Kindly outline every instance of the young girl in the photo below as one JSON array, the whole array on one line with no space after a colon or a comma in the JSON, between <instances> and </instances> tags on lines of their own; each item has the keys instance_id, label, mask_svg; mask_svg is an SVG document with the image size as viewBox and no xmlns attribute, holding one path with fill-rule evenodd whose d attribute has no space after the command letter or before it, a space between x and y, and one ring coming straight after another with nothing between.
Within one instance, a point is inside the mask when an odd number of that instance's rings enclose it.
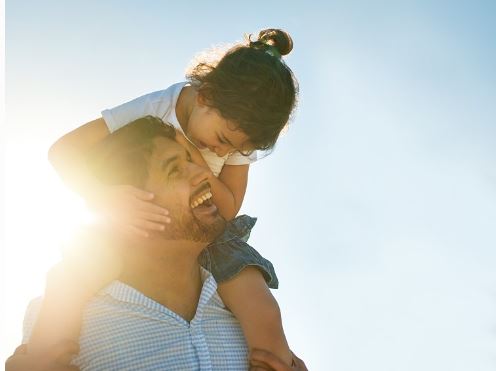
<instances>
[{"instance_id":1,"label":"young girl","mask_svg":"<svg viewBox=\"0 0 496 371\"><path fill-rule=\"evenodd\" d=\"M167 211L153 203L153 194L128 186L104 186L92 177L85 163L85 156L92 147L112 132L138 118L149 115L157 117L174 125L183 136L178 139L192 151L194 161L211 169L210 183L214 202L226 220L232 220L237 214L243 201L247 184L249 165L256 160L256 150L267 150L273 147L281 131L285 127L296 104L297 84L292 72L280 57L292 51L292 40L286 32L276 29L268 29L260 32L257 40L234 46L216 63L200 62L187 73L188 81L173 85L164 90L151 93L114 108L102 111L103 117L88 123L59 139L50 149L49 159L63 179L90 202L113 219L115 223L131 232L147 237L153 231L166 229L171 222ZM284 335L279 308L268 287L277 288L277 279L271 264L245 243L255 219L241 217L233 220L227 230L230 238L221 237L219 243L210 245L199 261L214 275L218 283L218 292L225 304L239 320L250 348L266 349L291 364L292 356ZM199 200L190 206L195 207L203 201Z\"/></svg>"}]
</instances>

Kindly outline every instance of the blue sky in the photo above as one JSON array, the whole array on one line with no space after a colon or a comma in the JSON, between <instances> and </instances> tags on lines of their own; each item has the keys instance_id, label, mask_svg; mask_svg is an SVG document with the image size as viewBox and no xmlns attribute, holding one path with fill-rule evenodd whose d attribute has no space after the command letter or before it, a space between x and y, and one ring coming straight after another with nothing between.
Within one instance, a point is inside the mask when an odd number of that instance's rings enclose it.
<instances>
[{"instance_id":1,"label":"blue sky","mask_svg":"<svg viewBox=\"0 0 496 371\"><path fill-rule=\"evenodd\" d=\"M6 3L6 125L4 287L2 358L20 341L21 316L30 297L41 294L44 271L58 258L59 228L67 212L81 211L81 202L64 188L46 161L46 150L58 136L100 115L101 110L182 80L185 67L196 53L216 44L240 40L244 33L254 33L265 27L281 27L292 33L295 46L287 60L300 82L300 105L289 130L271 155L253 165L243 211L259 218L250 242L274 263L282 286L277 292L290 345L314 370L493 370L495 366L496 204L496 43L496 3L487 1L406 1L252 2L178 3L151 1L88 1L72 2L15 0ZM40 264L25 264L27 259Z\"/></svg>"}]
</instances>

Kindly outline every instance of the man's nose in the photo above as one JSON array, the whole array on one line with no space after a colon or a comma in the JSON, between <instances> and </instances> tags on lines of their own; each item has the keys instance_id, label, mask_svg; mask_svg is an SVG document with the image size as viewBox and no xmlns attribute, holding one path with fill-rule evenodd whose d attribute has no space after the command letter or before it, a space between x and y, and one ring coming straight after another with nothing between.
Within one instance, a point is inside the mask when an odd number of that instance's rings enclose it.
<instances>
[{"instance_id":1,"label":"man's nose","mask_svg":"<svg viewBox=\"0 0 496 371\"><path fill-rule=\"evenodd\" d=\"M205 181L207 181L210 174L210 171L204 167L198 165L194 163L191 163L190 166L191 183L195 186Z\"/></svg>"}]
</instances>

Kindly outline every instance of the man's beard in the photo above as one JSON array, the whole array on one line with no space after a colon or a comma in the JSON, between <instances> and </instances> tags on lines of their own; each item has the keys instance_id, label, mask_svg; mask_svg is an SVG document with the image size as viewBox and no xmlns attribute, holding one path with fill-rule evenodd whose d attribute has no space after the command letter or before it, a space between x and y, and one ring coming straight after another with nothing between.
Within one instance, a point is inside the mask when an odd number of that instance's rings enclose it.
<instances>
[{"instance_id":1,"label":"man's beard","mask_svg":"<svg viewBox=\"0 0 496 371\"><path fill-rule=\"evenodd\" d=\"M188 240L196 242L203 242L208 243L212 242L224 232L226 225L226 221L219 213L211 223L207 223L196 217L190 209L185 210L185 207L181 205L175 205L173 206L167 206L171 217L171 223L167 225L165 230L160 234L168 239L175 240Z\"/></svg>"}]
</instances>

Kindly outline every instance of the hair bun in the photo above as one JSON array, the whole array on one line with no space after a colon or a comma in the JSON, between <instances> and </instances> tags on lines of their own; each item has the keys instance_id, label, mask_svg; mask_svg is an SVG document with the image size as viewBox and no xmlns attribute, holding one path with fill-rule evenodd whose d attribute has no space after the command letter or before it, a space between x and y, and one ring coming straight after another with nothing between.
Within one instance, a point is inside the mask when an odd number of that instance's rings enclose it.
<instances>
[{"instance_id":1,"label":"hair bun","mask_svg":"<svg viewBox=\"0 0 496 371\"><path fill-rule=\"evenodd\" d=\"M258 37L258 41L269 44L275 47L279 52L283 56L288 54L292 51L293 47L293 43L292 39L288 33L280 29L266 29L261 31L260 30Z\"/></svg>"}]
</instances>

